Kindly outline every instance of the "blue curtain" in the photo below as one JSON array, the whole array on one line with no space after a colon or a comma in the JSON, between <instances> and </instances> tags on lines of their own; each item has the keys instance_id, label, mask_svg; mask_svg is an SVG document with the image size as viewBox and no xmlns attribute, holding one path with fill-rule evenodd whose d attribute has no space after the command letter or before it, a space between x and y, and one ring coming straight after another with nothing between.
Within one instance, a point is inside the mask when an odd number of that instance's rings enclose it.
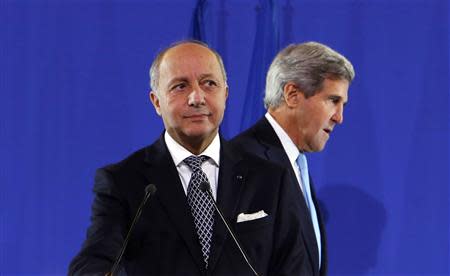
<instances>
[{"instance_id":1,"label":"blue curtain","mask_svg":"<svg viewBox=\"0 0 450 276\"><path fill-rule=\"evenodd\" d=\"M191 32L192 39L205 42L206 44L205 30L204 15L207 3L207 0L198 0L193 14Z\"/></svg>"},{"instance_id":2,"label":"blue curtain","mask_svg":"<svg viewBox=\"0 0 450 276\"><path fill-rule=\"evenodd\" d=\"M250 68L248 75L248 79L246 93L244 100L244 112L240 120L241 124L240 130L244 130L249 127L265 114L265 110L262 105L262 101L264 94L265 80L265 76L271 62L279 50L279 38L280 34L278 1L266 0L260 0L259 4L256 8L256 28L251 59Z\"/></svg>"},{"instance_id":3,"label":"blue curtain","mask_svg":"<svg viewBox=\"0 0 450 276\"><path fill-rule=\"evenodd\" d=\"M349 102L344 115L344 124L334 131L325 151L311 155L310 166L318 194L326 214L331 275L448 275L450 258L449 199L450 170L449 7L447 0L381 0L351 1L347 0L251 1L151 1L18 0L0 2L0 63L0 79L0 275L30 274L34 275L65 274L69 262L81 246L89 220L93 175L96 168L122 159L133 151L151 143L162 133L163 126L148 99L149 86L148 69L157 51L175 41L192 37L196 11L203 24L199 24L200 36L223 56L228 73L229 95L225 117L221 130L225 137L232 137L263 114L262 98L265 70L276 52L287 44L314 40L327 44L346 55L354 64L357 76L349 91Z\"/></svg>"}]
</instances>

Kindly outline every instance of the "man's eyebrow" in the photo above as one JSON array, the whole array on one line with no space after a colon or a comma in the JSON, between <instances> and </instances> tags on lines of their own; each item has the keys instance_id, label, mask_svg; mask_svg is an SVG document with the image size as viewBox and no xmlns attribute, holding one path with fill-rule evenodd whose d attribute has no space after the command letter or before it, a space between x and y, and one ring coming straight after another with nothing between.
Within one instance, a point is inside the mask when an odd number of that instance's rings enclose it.
<instances>
[{"instance_id":1,"label":"man's eyebrow","mask_svg":"<svg viewBox=\"0 0 450 276\"><path fill-rule=\"evenodd\" d=\"M332 94L332 95L327 96L331 99L336 100L342 100L342 97L341 96Z\"/></svg>"}]
</instances>

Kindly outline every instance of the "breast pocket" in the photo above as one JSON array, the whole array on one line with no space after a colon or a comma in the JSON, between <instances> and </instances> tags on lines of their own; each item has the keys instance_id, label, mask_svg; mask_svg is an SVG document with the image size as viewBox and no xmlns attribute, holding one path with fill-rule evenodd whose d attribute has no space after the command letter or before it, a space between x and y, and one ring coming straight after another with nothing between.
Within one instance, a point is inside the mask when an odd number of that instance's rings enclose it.
<instances>
[{"instance_id":1,"label":"breast pocket","mask_svg":"<svg viewBox=\"0 0 450 276\"><path fill-rule=\"evenodd\" d=\"M235 228L237 232L242 233L252 232L257 231L261 231L269 229L273 227L273 220L272 216L268 215L268 216L261 218L260 218L253 220L245 221L237 223L236 222Z\"/></svg>"}]
</instances>

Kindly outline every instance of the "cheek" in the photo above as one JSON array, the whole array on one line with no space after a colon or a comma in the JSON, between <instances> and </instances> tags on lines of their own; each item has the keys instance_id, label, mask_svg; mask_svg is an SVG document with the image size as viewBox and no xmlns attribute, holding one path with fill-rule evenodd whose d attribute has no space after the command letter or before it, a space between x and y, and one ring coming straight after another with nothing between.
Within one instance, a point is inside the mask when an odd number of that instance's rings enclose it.
<instances>
[{"instance_id":1,"label":"cheek","mask_svg":"<svg viewBox=\"0 0 450 276\"><path fill-rule=\"evenodd\" d=\"M322 135L321 134L321 132L324 126L328 120L326 117L320 114L313 114L315 115L311 116L307 122L309 135L314 136Z\"/></svg>"},{"instance_id":2,"label":"cheek","mask_svg":"<svg viewBox=\"0 0 450 276\"><path fill-rule=\"evenodd\" d=\"M226 106L225 102L220 102L222 103L218 104L218 108L217 109L223 112L225 110Z\"/></svg>"},{"instance_id":3,"label":"cheek","mask_svg":"<svg viewBox=\"0 0 450 276\"><path fill-rule=\"evenodd\" d=\"M181 123L181 117L182 117L180 109L175 106L171 105L166 105L160 107L161 114L164 120L172 125L177 125Z\"/></svg>"},{"instance_id":4,"label":"cheek","mask_svg":"<svg viewBox=\"0 0 450 276\"><path fill-rule=\"evenodd\" d=\"M166 104L166 109L172 113L181 113L184 107L184 103L187 102L184 97L171 97L173 98L169 98Z\"/></svg>"},{"instance_id":5,"label":"cheek","mask_svg":"<svg viewBox=\"0 0 450 276\"><path fill-rule=\"evenodd\" d=\"M226 102L226 98L222 95L217 95L217 96L210 99L209 102L209 108L216 113L218 113L215 115L221 115L223 114L218 114L225 110Z\"/></svg>"},{"instance_id":6,"label":"cheek","mask_svg":"<svg viewBox=\"0 0 450 276\"><path fill-rule=\"evenodd\" d=\"M331 109L330 111L330 108L322 107L322 108L316 111L314 115L314 120L317 126L318 127L322 128L322 127L326 126L332 116L333 113Z\"/></svg>"}]
</instances>

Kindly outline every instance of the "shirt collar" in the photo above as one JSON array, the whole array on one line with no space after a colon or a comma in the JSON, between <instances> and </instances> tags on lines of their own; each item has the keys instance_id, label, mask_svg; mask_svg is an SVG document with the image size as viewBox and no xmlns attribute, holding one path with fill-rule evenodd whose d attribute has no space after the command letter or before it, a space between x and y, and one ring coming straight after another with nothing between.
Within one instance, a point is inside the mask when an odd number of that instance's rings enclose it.
<instances>
[{"instance_id":1,"label":"shirt collar","mask_svg":"<svg viewBox=\"0 0 450 276\"><path fill-rule=\"evenodd\" d=\"M289 160L292 164L295 164L296 160L299 156L300 152L297 147L292 140L285 131L268 112L266 112L265 116L269 123L272 127L280 140L283 147L288 156Z\"/></svg>"},{"instance_id":2,"label":"shirt collar","mask_svg":"<svg viewBox=\"0 0 450 276\"><path fill-rule=\"evenodd\" d=\"M167 131L165 131L164 138L169 151L171 155L175 165L178 167L183 161L185 159L193 154L173 139ZM220 138L218 133L215 137L209 146L199 155L203 155L208 156L218 168L220 163Z\"/></svg>"}]
</instances>

